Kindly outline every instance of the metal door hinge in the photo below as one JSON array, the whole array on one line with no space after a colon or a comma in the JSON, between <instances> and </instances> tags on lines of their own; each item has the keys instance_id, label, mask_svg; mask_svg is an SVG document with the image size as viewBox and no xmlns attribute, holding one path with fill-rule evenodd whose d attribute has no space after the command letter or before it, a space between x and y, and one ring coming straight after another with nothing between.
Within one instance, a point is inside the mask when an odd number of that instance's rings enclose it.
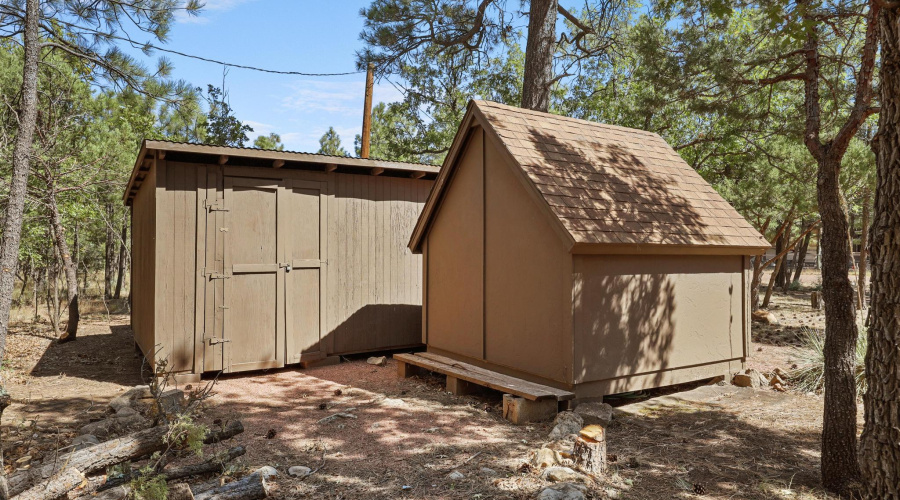
<instances>
[{"instance_id":1,"label":"metal door hinge","mask_svg":"<svg viewBox=\"0 0 900 500\"><path fill-rule=\"evenodd\" d=\"M226 212L231 210L224 207L223 200L216 200L212 202L209 200L205 200L204 205L208 212L221 211Z\"/></svg>"},{"instance_id":2,"label":"metal door hinge","mask_svg":"<svg viewBox=\"0 0 900 500\"><path fill-rule=\"evenodd\" d=\"M217 337L215 337L207 339L208 343L210 346L223 343L230 342L231 342L231 340Z\"/></svg>"}]
</instances>

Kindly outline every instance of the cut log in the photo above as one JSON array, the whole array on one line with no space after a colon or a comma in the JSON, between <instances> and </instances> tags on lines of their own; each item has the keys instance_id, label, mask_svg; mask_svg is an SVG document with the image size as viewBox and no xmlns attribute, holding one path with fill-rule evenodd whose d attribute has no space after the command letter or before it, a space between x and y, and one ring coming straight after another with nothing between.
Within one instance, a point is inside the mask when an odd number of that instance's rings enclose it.
<instances>
[{"instance_id":1,"label":"cut log","mask_svg":"<svg viewBox=\"0 0 900 500\"><path fill-rule=\"evenodd\" d=\"M242 479L208 491L195 495L195 500L258 500L268 497L268 492L265 480L260 473L254 473Z\"/></svg>"},{"instance_id":2,"label":"cut log","mask_svg":"<svg viewBox=\"0 0 900 500\"><path fill-rule=\"evenodd\" d=\"M167 500L196 500L190 488L187 484L183 483L176 483L168 487Z\"/></svg>"},{"instance_id":3,"label":"cut log","mask_svg":"<svg viewBox=\"0 0 900 500\"><path fill-rule=\"evenodd\" d=\"M202 463L184 466L168 470L163 470L161 473L166 481L171 481L204 474L222 472L224 469L224 464L233 460L245 454L246 450L243 446L237 446L228 450L225 454L213 457ZM110 480L99 489L104 490L118 486L129 482L136 477L140 475L140 470Z\"/></svg>"},{"instance_id":4,"label":"cut log","mask_svg":"<svg viewBox=\"0 0 900 500\"><path fill-rule=\"evenodd\" d=\"M596 476L604 474L607 469L607 453L605 435L605 429L599 425L589 425L582 429L574 444L573 455L576 467L583 472L590 475Z\"/></svg>"},{"instance_id":5,"label":"cut log","mask_svg":"<svg viewBox=\"0 0 900 500\"><path fill-rule=\"evenodd\" d=\"M53 463L33 468L8 477L10 496L18 495L39 481L48 479L58 472L62 466L75 468L86 475L114 465L166 449L165 437L168 432L168 426L160 426L144 430L61 456ZM223 428L210 432L203 443L209 444L216 443L243 432L243 427L240 421L233 421Z\"/></svg>"},{"instance_id":6,"label":"cut log","mask_svg":"<svg viewBox=\"0 0 900 500\"><path fill-rule=\"evenodd\" d=\"M165 449L166 445L164 438L168 430L168 426L160 426L142 431L64 455L50 464L40 466L9 476L9 491L12 496L18 495L39 481L48 479L58 472L62 465L74 468L85 474L92 473L129 460L133 458L151 454Z\"/></svg>"},{"instance_id":7,"label":"cut log","mask_svg":"<svg viewBox=\"0 0 900 500\"><path fill-rule=\"evenodd\" d=\"M81 485L85 480L84 475L74 467L70 467L57 474L15 497L15 500L53 500L62 496Z\"/></svg>"}]
</instances>

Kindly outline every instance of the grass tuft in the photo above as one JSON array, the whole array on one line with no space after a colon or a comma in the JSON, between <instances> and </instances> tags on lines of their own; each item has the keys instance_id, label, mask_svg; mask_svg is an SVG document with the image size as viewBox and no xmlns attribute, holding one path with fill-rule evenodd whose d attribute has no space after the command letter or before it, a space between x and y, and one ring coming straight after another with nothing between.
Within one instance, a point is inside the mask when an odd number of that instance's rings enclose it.
<instances>
[{"instance_id":1,"label":"grass tuft","mask_svg":"<svg viewBox=\"0 0 900 500\"><path fill-rule=\"evenodd\" d=\"M792 349L792 360L798 367L791 372L791 378L797 389L803 392L821 392L824 388L825 357L824 353L825 341L825 334L818 329L804 327L798 335L800 346ZM862 397L867 388L865 377L865 358L868 342L867 330L865 326L860 324L858 328L859 334L857 340L855 352L855 364L854 368L858 397Z\"/></svg>"}]
</instances>

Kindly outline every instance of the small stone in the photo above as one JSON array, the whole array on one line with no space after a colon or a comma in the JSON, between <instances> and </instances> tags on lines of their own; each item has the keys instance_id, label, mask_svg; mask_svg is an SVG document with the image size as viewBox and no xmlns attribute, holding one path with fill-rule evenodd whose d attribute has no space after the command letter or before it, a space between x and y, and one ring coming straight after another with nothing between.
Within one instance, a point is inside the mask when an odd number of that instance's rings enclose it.
<instances>
[{"instance_id":1,"label":"small stone","mask_svg":"<svg viewBox=\"0 0 900 500\"><path fill-rule=\"evenodd\" d=\"M585 478L583 475L568 467L557 466L545 469L541 476L543 479L555 482L566 482L581 481Z\"/></svg>"},{"instance_id":2,"label":"small stone","mask_svg":"<svg viewBox=\"0 0 900 500\"><path fill-rule=\"evenodd\" d=\"M464 479L465 475L460 472L455 470L448 474L448 478L452 480L460 480Z\"/></svg>"},{"instance_id":3,"label":"small stone","mask_svg":"<svg viewBox=\"0 0 900 500\"><path fill-rule=\"evenodd\" d=\"M293 466L288 469L288 474L293 477L306 477L312 473L312 469L308 467L304 466Z\"/></svg>"},{"instance_id":4,"label":"small stone","mask_svg":"<svg viewBox=\"0 0 900 500\"><path fill-rule=\"evenodd\" d=\"M621 495L619 491L613 488L608 488L604 491L608 499L615 500L621 498Z\"/></svg>"},{"instance_id":5,"label":"small stone","mask_svg":"<svg viewBox=\"0 0 900 500\"><path fill-rule=\"evenodd\" d=\"M544 447L536 451L530 463L534 466L538 468L552 467L561 463L562 459L558 451Z\"/></svg>"},{"instance_id":6,"label":"small stone","mask_svg":"<svg viewBox=\"0 0 900 500\"><path fill-rule=\"evenodd\" d=\"M784 381L782 377L781 377L776 373L774 373L769 380L769 385L774 387L776 385L784 385Z\"/></svg>"},{"instance_id":7,"label":"small stone","mask_svg":"<svg viewBox=\"0 0 900 500\"><path fill-rule=\"evenodd\" d=\"M554 427L548 437L552 440L560 439L570 434L577 434L584 425L584 421L582 416L572 411L565 411L558 413L554 421Z\"/></svg>"},{"instance_id":8,"label":"small stone","mask_svg":"<svg viewBox=\"0 0 900 500\"><path fill-rule=\"evenodd\" d=\"M384 356L379 356L377 357L370 357L367 359L367 363L372 365L379 366L386 366L386 357Z\"/></svg>"},{"instance_id":9,"label":"small stone","mask_svg":"<svg viewBox=\"0 0 900 500\"><path fill-rule=\"evenodd\" d=\"M277 477L278 475L277 469L271 466L264 466L257 469L256 473L260 474L264 479L268 479L271 477Z\"/></svg>"},{"instance_id":10,"label":"small stone","mask_svg":"<svg viewBox=\"0 0 900 500\"><path fill-rule=\"evenodd\" d=\"M540 492L536 498L538 500L585 500L585 487L581 485L570 483L560 483L544 489Z\"/></svg>"},{"instance_id":11,"label":"small stone","mask_svg":"<svg viewBox=\"0 0 900 500\"><path fill-rule=\"evenodd\" d=\"M162 393L159 397L159 403L163 410L168 413L176 413L182 411L185 397L183 391L178 389L172 389Z\"/></svg>"},{"instance_id":12,"label":"small stone","mask_svg":"<svg viewBox=\"0 0 900 500\"><path fill-rule=\"evenodd\" d=\"M732 384L738 387L752 387L752 380L750 376L746 374L740 373L735 373L732 379Z\"/></svg>"},{"instance_id":13,"label":"small stone","mask_svg":"<svg viewBox=\"0 0 900 500\"><path fill-rule=\"evenodd\" d=\"M496 476L497 472L493 469L486 467L482 467L478 470L484 475L489 476Z\"/></svg>"},{"instance_id":14,"label":"small stone","mask_svg":"<svg viewBox=\"0 0 900 500\"><path fill-rule=\"evenodd\" d=\"M125 406L116 411L116 417L127 417L132 416L137 414L138 412L129 406Z\"/></svg>"},{"instance_id":15,"label":"small stone","mask_svg":"<svg viewBox=\"0 0 900 500\"><path fill-rule=\"evenodd\" d=\"M586 402L578 405L575 409L575 413L581 416L583 421L583 425L600 425L604 427L608 427L613 418L613 409L609 404L600 402Z\"/></svg>"},{"instance_id":16,"label":"small stone","mask_svg":"<svg viewBox=\"0 0 900 500\"><path fill-rule=\"evenodd\" d=\"M768 311L760 309L752 313L752 320L758 322L771 325L778 325L779 323L778 319L774 314Z\"/></svg>"}]
</instances>

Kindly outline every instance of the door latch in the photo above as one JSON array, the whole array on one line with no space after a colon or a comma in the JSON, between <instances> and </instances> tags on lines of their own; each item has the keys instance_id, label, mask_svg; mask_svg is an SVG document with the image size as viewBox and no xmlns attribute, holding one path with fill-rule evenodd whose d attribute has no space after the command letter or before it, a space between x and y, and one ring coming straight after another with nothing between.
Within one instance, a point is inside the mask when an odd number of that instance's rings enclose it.
<instances>
[{"instance_id":1,"label":"door latch","mask_svg":"<svg viewBox=\"0 0 900 500\"><path fill-rule=\"evenodd\" d=\"M280 263L279 266L280 268L284 268L286 273L288 273L292 271L292 265L289 263Z\"/></svg>"},{"instance_id":2,"label":"door latch","mask_svg":"<svg viewBox=\"0 0 900 500\"><path fill-rule=\"evenodd\" d=\"M208 212L220 211L225 212L231 211L224 207L224 203L220 200L216 200L212 202L209 200L205 200L204 204Z\"/></svg>"},{"instance_id":3,"label":"door latch","mask_svg":"<svg viewBox=\"0 0 900 500\"><path fill-rule=\"evenodd\" d=\"M215 337L207 339L210 346L211 346L223 343L230 342L231 342L231 340L223 338Z\"/></svg>"},{"instance_id":4,"label":"door latch","mask_svg":"<svg viewBox=\"0 0 900 500\"><path fill-rule=\"evenodd\" d=\"M208 278L209 280L220 279L229 279L232 277L223 273L208 271L204 270L203 275L203 276Z\"/></svg>"}]
</instances>

